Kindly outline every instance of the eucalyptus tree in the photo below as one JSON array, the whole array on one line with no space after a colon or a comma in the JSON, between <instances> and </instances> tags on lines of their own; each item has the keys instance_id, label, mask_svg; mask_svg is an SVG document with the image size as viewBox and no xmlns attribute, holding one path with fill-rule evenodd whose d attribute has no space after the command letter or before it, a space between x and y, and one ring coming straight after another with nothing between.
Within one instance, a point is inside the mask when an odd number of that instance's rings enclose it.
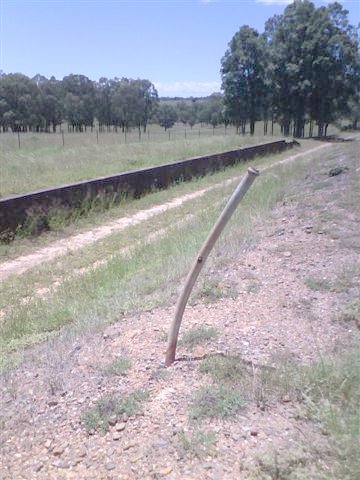
<instances>
[{"instance_id":1,"label":"eucalyptus tree","mask_svg":"<svg viewBox=\"0 0 360 480\"><path fill-rule=\"evenodd\" d=\"M40 93L40 112L45 123L44 127L46 132L49 132L51 127L54 133L58 125L62 124L63 114L63 103L61 87L61 82L59 81L53 76L49 79L38 74L32 79L38 86Z\"/></svg>"},{"instance_id":2,"label":"eucalyptus tree","mask_svg":"<svg viewBox=\"0 0 360 480\"><path fill-rule=\"evenodd\" d=\"M108 79L102 76L95 85L95 115L98 121L100 131L102 131L105 126L109 132L112 125L114 124L112 114L112 105L113 85L113 81Z\"/></svg>"},{"instance_id":3,"label":"eucalyptus tree","mask_svg":"<svg viewBox=\"0 0 360 480\"><path fill-rule=\"evenodd\" d=\"M165 131L173 126L176 122L178 118L177 112L175 108L171 105L165 104L160 104L157 114L157 120L160 126L162 126L165 130Z\"/></svg>"},{"instance_id":4,"label":"eucalyptus tree","mask_svg":"<svg viewBox=\"0 0 360 480\"><path fill-rule=\"evenodd\" d=\"M63 78L62 82L62 86L64 102L64 111L66 120L68 121L72 129L77 129L78 131L82 131L84 127L90 126L93 127L96 107L95 96L95 87L94 82L84 75L76 75L72 74Z\"/></svg>"},{"instance_id":5,"label":"eucalyptus tree","mask_svg":"<svg viewBox=\"0 0 360 480\"><path fill-rule=\"evenodd\" d=\"M306 112L309 104L312 86L311 79L312 57L309 53L309 43L311 39L310 27L316 7L311 2L306 1L295 1L286 8L283 15L278 16L268 21L265 27L265 36L269 41L268 45L269 49L270 65L269 69L274 96L274 103L278 108L279 120L282 125L284 135L289 135L291 122L294 124L294 135L298 137L303 136L306 118Z\"/></svg>"},{"instance_id":6,"label":"eucalyptus tree","mask_svg":"<svg viewBox=\"0 0 360 480\"><path fill-rule=\"evenodd\" d=\"M348 13L340 4L335 3L317 8L308 0L297 0L287 6L283 14L275 16L266 23L264 37L267 42L269 57L268 75L271 83L272 99L273 107L283 128L283 133L289 136L291 123L293 123L293 136L303 137L306 120L316 121L318 127L318 136L326 135L327 125L346 113L349 101L359 89L359 59L358 42L355 29L349 25L347 17Z\"/></svg>"},{"instance_id":7,"label":"eucalyptus tree","mask_svg":"<svg viewBox=\"0 0 360 480\"><path fill-rule=\"evenodd\" d=\"M182 101L178 101L176 104L176 109L178 117L178 120L185 125L187 124L189 119L190 113L190 108L191 108L183 99Z\"/></svg>"},{"instance_id":8,"label":"eucalyptus tree","mask_svg":"<svg viewBox=\"0 0 360 480\"><path fill-rule=\"evenodd\" d=\"M265 69L266 61L265 42L262 36L254 29L247 26L242 26L229 43L229 47L224 56L221 62L222 88L224 92L224 104L226 112L226 116L236 125L238 131L240 126L244 134L247 121L250 121L250 132L253 136L255 129L255 122L260 116L262 98L263 98L265 90Z\"/></svg>"},{"instance_id":9,"label":"eucalyptus tree","mask_svg":"<svg viewBox=\"0 0 360 480\"><path fill-rule=\"evenodd\" d=\"M35 129L40 129L43 123L43 119L40 112L40 92L35 82L23 74L17 73L13 73L1 75L0 90L0 111L1 115L0 120L3 131L9 128L13 131L25 131Z\"/></svg>"},{"instance_id":10,"label":"eucalyptus tree","mask_svg":"<svg viewBox=\"0 0 360 480\"><path fill-rule=\"evenodd\" d=\"M359 99L360 85L360 66L359 41L356 30L348 21L348 12L338 3L334 3L319 8L315 11L309 29L310 37L308 49L312 58L311 73L310 117L318 124L318 136L327 135L327 125L345 115L350 114L349 104L356 104Z\"/></svg>"},{"instance_id":11,"label":"eucalyptus tree","mask_svg":"<svg viewBox=\"0 0 360 480\"><path fill-rule=\"evenodd\" d=\"M198 118L201 123L205 123L213 126L213 128L220 124L224 122L223 115L223 101L222 94L214 93L207 97L199 103L198 112Z\"/></svg>"},{"instance_id":12,"label":"eucalyptus tree","mask_svg":"<svg viewBox=\"0 0 360 480\"><path fill-rule=\"evenodd\" d=\"M140 101L137 102L139 110L137 117L137 121L138 127L142 126L144 132L146 132L147 125L152 117L155 115L159 104L158 93L155 87L149 80L145 79L138 79L133 81L135 90L138 97Z\"/></svg>"}]
</instances>

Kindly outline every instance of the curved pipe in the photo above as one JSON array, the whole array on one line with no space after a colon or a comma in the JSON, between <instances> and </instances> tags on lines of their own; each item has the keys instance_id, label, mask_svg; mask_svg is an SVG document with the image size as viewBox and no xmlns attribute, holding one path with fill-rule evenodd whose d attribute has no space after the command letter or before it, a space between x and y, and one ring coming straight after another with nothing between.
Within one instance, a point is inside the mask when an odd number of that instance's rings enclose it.
<instances>
[{"instance_id":1,"label":"curved pipe","mask_svg":"<svg viewBox=\"0 0 360 480\"><path fill-rule=\"evenodd\" d=\"M173 363L175 359L178 336L183 315L187 302L196 280L207 258L225 226L237 207L239 203L247 191L251 186L256 177L259 175L259 171L253 168L249 168L246 175L242 180L233 193L225 207L209 234L201 248L197 257L186 279L185 284L176 306L175 315L169 331L167 351L166 352L165 365L169 366Z\"/></svg>"}]
</instances>

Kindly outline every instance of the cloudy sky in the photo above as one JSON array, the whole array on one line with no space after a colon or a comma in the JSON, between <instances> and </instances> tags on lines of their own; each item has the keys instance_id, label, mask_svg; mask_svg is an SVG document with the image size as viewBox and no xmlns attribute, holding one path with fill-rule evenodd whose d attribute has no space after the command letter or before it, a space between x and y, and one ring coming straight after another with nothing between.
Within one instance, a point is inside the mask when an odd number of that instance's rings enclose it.
<instances>
[{"instance_id":1,"label":"cloudy sky","mask_svg":"<svg viewBox=\"0 0 360 480\"><path fill-rule=\"evenodd\" d=\"M155 84L160 96L204 96L220 89L220 62L232 37L241 26L246 24L263 32L265 20L276 14L282 13L289 0L56 0L0 0L0 69L7 73L20 72L30 76L40 73L48 77L52 75L59 79L71 73L83 74L94 80L105 77L147 78ZM360 0L341 1L350 13L349 17L352 24L360 23ZM316 0L315 5L325 4L322 0Z\"/></svg>"}]
</instances>

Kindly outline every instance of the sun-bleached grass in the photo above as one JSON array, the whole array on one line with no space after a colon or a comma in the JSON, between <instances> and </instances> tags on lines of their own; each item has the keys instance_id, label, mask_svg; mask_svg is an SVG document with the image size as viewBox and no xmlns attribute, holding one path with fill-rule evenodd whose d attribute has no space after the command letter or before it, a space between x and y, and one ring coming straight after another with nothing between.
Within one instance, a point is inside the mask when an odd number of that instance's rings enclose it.
<instances>
[{"instance_id":1,"label":"sun-bleached grass","mask_svg":"<svg viewBox=\"0 0 360 480\"><path fill-rule=\"evenodd\" d=\"M239 148L244 146L273 141L280 137L258 135L253 137L247 136L243 137L236 134L234 128L228 128L225 136L225 130L222 126L214 130L207 127L195 127L186 133L183 126L178 125L166 134L157 126L150 126L147 133L139 139L137 131L128 132L126 139L123 133L109 133L99 134L99 144L96 140L96 133L65 133L65 147L62 146L62 138L60 134L37 134L31 133L21 134L22 148L18 149L18 140L16 134L1 134L0 145L2 152L1 167L0 196L24 193L36 190L122 172L166 163L201 155Z\"/></svg>"}]
</instances>

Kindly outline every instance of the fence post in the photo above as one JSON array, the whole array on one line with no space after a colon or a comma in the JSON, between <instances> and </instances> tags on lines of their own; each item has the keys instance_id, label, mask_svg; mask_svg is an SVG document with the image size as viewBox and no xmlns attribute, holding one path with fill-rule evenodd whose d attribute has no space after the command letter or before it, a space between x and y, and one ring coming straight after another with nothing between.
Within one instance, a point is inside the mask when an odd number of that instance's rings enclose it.
<instances>
[{"instance_id":1,"label":"fence post","mask_svg":"<svg viewBox=\"0 0 360 480\"><path fill-rule=\"evenodd\" d=\"M97 129L96 131L96 137L97 145L99 142L99 134Z\"/></svg>"},{"instance_id":2,"label":"fence post","mask_svg":"<svg viewBox=\"0 0 360 480\"><path fill-rule=\"evenodd\" d=\"M18 130L17 134L18 132L18 146L20 150L21 148L20 133Z\"/></svg>"},{"instance_id":3,"label":"fence post","mask_svg":"<svg viewBox=\"0 0 360 480\"><path fill-rule=\"evenodd\" d=\"M64 137L64 133L62 129L61 133L62 135L62 145L64 148L65 144Z\"/></svg>"},{"instance_id":4,"label":"fence post","mask_svg":"<svg viewBox=\"0 0 360 480\"><path fill-rule=\"evenodd\" d=\"M186 279L185 284L179 298L176 306L175 315L169 331L167 351L166 352L165 365L169 366L174 362L175 358L177 342L179 332L184 310L193 287L198 276L207 258L225 226L243 197L252 184L255 179L259 174L258 170L253 168L249 168L246 175L242 180L233 193L224 209L217 220L201 248L197 257Z\"/></svg>"}]
</instances>

